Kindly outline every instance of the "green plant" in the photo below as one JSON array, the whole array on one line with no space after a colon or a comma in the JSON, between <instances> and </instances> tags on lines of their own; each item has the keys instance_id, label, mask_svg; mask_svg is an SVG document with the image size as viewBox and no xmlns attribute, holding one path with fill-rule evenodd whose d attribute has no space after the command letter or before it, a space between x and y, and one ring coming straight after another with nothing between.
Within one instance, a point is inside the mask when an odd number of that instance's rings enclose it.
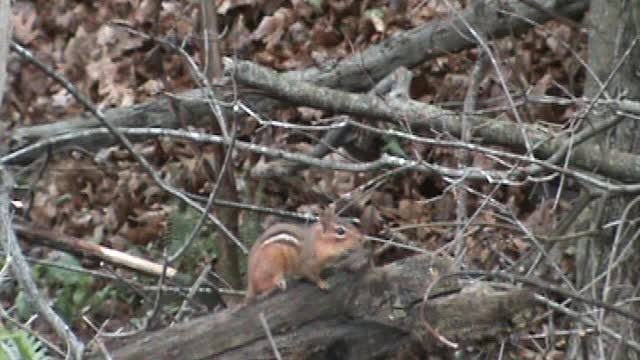
<instances>
[{"instance_id":1,"label":"green plant","mask_svg":"<svg viewBox=\"0 0 640 360\"><path fill-rule=\"evenodd\" d=\"M43 343L32 335L23 330L12 330L5 328L0 328L0 360L23 360L39 360L50 359L47 355L47 350Z\"/></svg>"},{"instance_id":2,"label":"green plant","mask_svg":"<svg viewBox=\"0 0 640 360\"><path fill-rule=\"evenodd\" d=\"M65 319L70 323L76 322L87 308L98 306L106 300L113 288L106 286L96 291L95 279L87 274L56 267L40 265L35 265L34 270L34 276L42 284L41 288L49 290L49 297L54 300L54 309ZM24 320L31 316L33 312L31 301L21 290L17 295L15 302L19 317ZM82 268L81 263L77 258L66 253L58 253L55 262L66 267L75 268Z\"/></svg>"},{"instance_id":3,"label":"green plant","mask_svg":"<svg viewBox=\"0 0 640 360\"><path fill-rule=\"evenodd\" d=\"M169 223L167 239L168 241L168 250L171 255L181 248L186 240L191 234L201 215L199 212L189 207L179 207L176 210L171 212L169 216ZM210 226L205 222L198 236L180 259L179 262L183 264L197 264L199 260L204 256L215 256L217 252L215 236L210 235L212 232Z\"/></svg>"}]
</instances>

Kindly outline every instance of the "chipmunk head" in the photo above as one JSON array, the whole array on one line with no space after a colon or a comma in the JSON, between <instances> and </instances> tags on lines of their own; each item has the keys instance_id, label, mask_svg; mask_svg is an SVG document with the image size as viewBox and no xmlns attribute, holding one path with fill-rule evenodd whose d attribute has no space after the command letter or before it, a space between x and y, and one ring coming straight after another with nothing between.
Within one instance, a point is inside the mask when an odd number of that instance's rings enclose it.
<instances>
[{"instance_id":1,"label":"chipmunk head","mask_svg":"<svg viewBox=\"0 0 640 360\"><path fill-rule=\"evenodd\" d=\"M332 206L324 212L320 214L319 221L315 229L316 233L315 253L319 261L323 263L330 261L357 248L362 246L363 238L363 234L353 225L344 219L337 217Z\"/></svg>"}]
</instances>

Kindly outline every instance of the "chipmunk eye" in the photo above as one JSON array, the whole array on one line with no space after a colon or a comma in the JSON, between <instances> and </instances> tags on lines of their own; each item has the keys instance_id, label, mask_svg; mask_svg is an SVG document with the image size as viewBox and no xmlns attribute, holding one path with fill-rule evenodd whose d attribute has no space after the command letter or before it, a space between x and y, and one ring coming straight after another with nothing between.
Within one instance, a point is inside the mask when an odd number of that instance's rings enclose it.
<instances>
[{"instance_id":1,"label":"chipmunk eye","mask_svg":"<svg viewBox=\"0 0 640 360\"><path fill-rule=\"evenodd\" d=\"M346 230L345 228L341 226L337 226L335 229L335 231L338 236L342 236L346 234Z\"/></svg>"}]
</instances>

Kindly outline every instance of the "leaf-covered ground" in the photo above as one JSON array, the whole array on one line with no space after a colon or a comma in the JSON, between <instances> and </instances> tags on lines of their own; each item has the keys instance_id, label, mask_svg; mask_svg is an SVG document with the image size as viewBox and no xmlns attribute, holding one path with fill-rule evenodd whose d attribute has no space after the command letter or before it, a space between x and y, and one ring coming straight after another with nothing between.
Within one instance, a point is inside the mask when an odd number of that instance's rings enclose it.
<instances>
[{"instance_id":1,"label":"leaf-covered ground","mask_svg":"<svg viewBox=\"0 0 640 360\"><path fill-rule=\"evenodd\" d=\"M90 2L84 1L41 0L14 4L15 40L73 83L102 109L127 106L197 87L185 57L145 39L126 27L181 45L198 64L201 58L200 7L195 2L142 0ZM158 187L120 146L115 146L92 153L79 148L52 149L50 156L14 172L23 191L16 195L29 207L29 220L46 228L161 262L164 248L175 249L187 230L175 230L197 219ZM466 6L466 1L450 2L413 0L365 1L342 0L218 0L222 53L253 61L280 71L328 66L395 34L436 19L443 19ZM453 240L458 229L456 206L460 194L441 179L413 173L387 177L378 188L360 198L377 210L373 220L378 235L430 250L441 249ZM553 21L519 37L510 37L491 43L501 71L514 95L580 96L585 72L565 45L583 56L585 34ZM40 286L86 340L96 334L81 317L85 316L107 332L132 329L151 307L153 292L136 291L120 282L85 273L77 274L41 263L34 265ZM323 202L322 198L337 199L379 174L353 174L314 169L304 170L297 186L275 182L259 183L248 178L247 170L259 159L239 153L233 164L241 201L269 207L303 211ZM69 93L48 76L12 53L9 64L9 91L0 114L0 131L6 134L19 127L58 121L85 111ZM466 265L494 270L515 263L531 244L478 196L469 195L467 212L474 216L464 231ZM190 193L208 195L213 185L205 165L212 160L212 148L169 139L158 139L136 144L134 148L151 162L166 181ZM472 69L478 58L477 49L444 56L413 69L412 98L452 109L462 109ZM541 202L541 190L532 185L501 187L474 181L469 185L510 209L536 233L546 235L552 228L558 212L553 202ZM298 151L309 151L315 140L284 128L258 129L254 122L241 135L245 140ZM460 158L456 150L386 139L379 145L389 152L455 167ZM497 113L508 107L495 68L491 68L481 82L478 109ZM574 111L574 107L532 103L524 119L531 123L545 120L544 126L562 126ZM73 267L97 268L100 263L33 246L24 249L33 258ZM292 108L270 115L279 120L299 124L317 124L331 114L310 108ZM195 275L217 253L214 245L197 246L179 265L181 270ZM11 316L26 321L32 314L19 289L3 291L3 307L11 309ZM255 237L255 215L243 211L241 237ZM122 269L111 269L118 276L148 285L157 281ZM472 164L486 169L501 168L499 163L482 155L472 155ZM410 252L391 248L378 254L379 263L405 256ZM537 355L533 346L519 351L524 358ZM569 257L561 265L570 272L573 264ZM212 238L206 228L201 243Z\"/></svg>"}]
</instances>

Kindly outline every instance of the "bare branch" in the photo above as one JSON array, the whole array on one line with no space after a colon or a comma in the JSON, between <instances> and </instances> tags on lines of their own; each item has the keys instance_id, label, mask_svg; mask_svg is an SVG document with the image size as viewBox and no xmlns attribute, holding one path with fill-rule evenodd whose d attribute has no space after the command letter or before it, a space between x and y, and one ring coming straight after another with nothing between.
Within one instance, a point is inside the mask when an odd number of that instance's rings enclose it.
<instances>
[{"instance_id":1,"label":"bare branch","mask_svg":"<svg viewBox=\"0 0 640 360\"><path fill-rule=\"evenodd\" d=\"M82 357L84 345L71 330L61 317L49 306L49 303L39 291L31 275L31 270L20 248L15 234L12 228L10 210L10 198L9 194L11 190L13 182L7 171L0 165L0 237L2 245L9 256L14 275L29 298L34 304L37 310L40 314L53 328L58 336L66 341L68 348L67 358L76 359L80 360Z\"/></svg>"},{"instance_id":2,"label":"bare branch","mask_svg":"<svg viewBox=\"0 0 640 360\"><path fill-rule=\"evenodd\" d=\"M5 92L6 84L7 67L9 51L9 47L12 31L12 27L11 16L12 18L11 4L11 0L0 0L0 107L2 106L3 98Z\"/></svg>"},{"instance_id":3,"label":"bare branch","mask_svg":"<svg viewBox=\"0 0 640 360\"><path fill-rule=\"evenodd\" d=\"M78 91L74 85L39 61L28 51L16 43L12 43L12 49L20 54L49 75L63 86L70 93L90 112L99 120L102 125L108 129L109 133L117 139L150 176L159 187L173 196L179 199L200 212L205 212L202 207L181 192L165 182L145 158L134 150L133 145L123 134L106 119L101 111L95 107L89 99ZM230 239L246 254L249 252L246 246L230 232L218 218L212 214L207 214L209 218L214 224L226 237Z\"/></svg>"}]
</instances>

